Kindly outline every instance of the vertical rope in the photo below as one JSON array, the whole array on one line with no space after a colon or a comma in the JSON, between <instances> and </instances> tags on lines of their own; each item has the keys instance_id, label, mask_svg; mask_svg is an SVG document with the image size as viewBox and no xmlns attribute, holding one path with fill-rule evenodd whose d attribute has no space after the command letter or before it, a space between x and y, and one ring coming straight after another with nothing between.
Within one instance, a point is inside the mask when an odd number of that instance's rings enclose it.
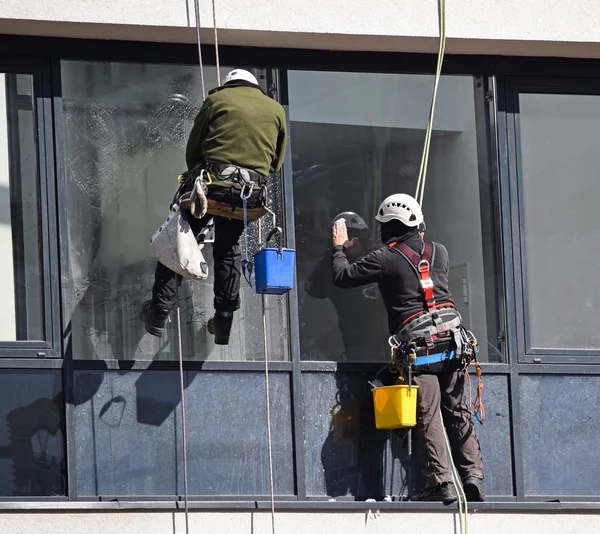
<instances>
[{"instance_id":1,"label":"vertical rope","mask_svg":"<svg viewBox=\"0 0 600 534\"><path fill-rule=\"evenodd\" d=\"M445 0L438 0L438 9L439 31L440 34L436 73L434 83L433 94L427 126L424 145L416 188L415 197L422 207L425 185L428 162L429 157L434 114L439 84L445 51L446 37L446 27Z\"/></svg>"},{"instance_id":2,"label":"vertical rope","mask_svg":"<svg viewBox=\"0 0 600 534\"><path fill-rule=\"evenodd\" d=\"M214 29L215 53L216 59L217 81L217 85L221 87L220 64L219 52L218 41L218 34L216 16L216 11L215 0L212 0L213 21Z\"/></svg>"},{"instance_id":3,"label":"vertical rope","mask_svg":"<svg viewBox=\"0 0 600 534\"><path fill-rule=\"evenodd\" d=\"M186 534L189 534L189 517L188 494L188 477L187 454L187 435L186 420L185 397L185 389L183 367L182 340L181 327L181 320L179 294L179 287L176 291L176 321L177 331L178 353L181 396L182 428L183 452L184 497L185 513L185 522Z\"/></svg>"},{"instance_id":4,"label":"vertical rope","mask_svg":"<svg viewBox=\"0 0 600 534\"><path fill-rule=\"evenodd\" d=\"M271 505L271 516L272 534L275 534L275 516L274 493L273 467L272 448L271 423L270 406L269 383L268 354L267 329L266 316L265 296L263 293L262 298L262 313L264 338L265 366L266 405L267 429L268 450L269 472L270 493Z\"/></svg>"},{"instance_id":5,"label":"vertical rope","mask_svg":"<svg viewBox=\"0 0 600 534\"><path fill-rule=\"evenodd\" d=\"M275 534L275 515L274 492L274 484L272 452L271 418L270 409L268 354L267 324L266 317L266 297L263 293L262 298L262 311L263 333L263 339L265 359L265 381L266 403L267 434L268 450L269 474L271 509L271 520L272 534ZM260 218L258 221L258 242L262 243L262 226Z\"/></svg>"},{"instance_id":6,"label":"vertical rope","mask_svg":"<svg viewBox=\"0 0 600 534\"><path fill-rule=\"evenodd\" d=\"M201 44L200 27L201 23L200 18L200 11L199 0L194 0L195 11L196 25L196 29L198 52L199 62L201 82L202 101L204 101L206 97L205 85L203 67Z\"/></svg>"}]
</instances>

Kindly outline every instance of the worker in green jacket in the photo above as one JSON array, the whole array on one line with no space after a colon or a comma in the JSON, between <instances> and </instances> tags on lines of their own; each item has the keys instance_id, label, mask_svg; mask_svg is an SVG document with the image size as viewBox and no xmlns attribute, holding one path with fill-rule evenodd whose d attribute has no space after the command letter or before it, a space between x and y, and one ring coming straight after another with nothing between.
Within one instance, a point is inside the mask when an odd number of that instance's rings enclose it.
<instances>
[{"instance_id":1,"label":"worker in green jacket","mask_svg":"<svg viewBox=\"0 0 600 534\"><path fill-rule=\"evenodd\" d=\"M246 204L249 210L259 208L264 202L264 193L269 175L280 170L284 159L287 144L286 115L281 105L263 93L255 76L246 70L234 69L226 76L223 85L211 91L200 109L189 137L185 154L188 170L206 170L212 176L226 179L227 187L210 186L192 192L199 197L193 205L202 205L204 209L193 208L188 220L195 235L199 235L213 218L215 226L215 240L213 246L214 272L214 313L207 325L217 344L228 345L233 315L240 305L241 255L239 240L244 230L244 222L239 216L242 205L240 191L246 182L255 184ZM177 293L182 277L158 262L151 299L143 304L140 315L148 332L159 337L163 334L168 315L176 305ZM220 210L207 213L204 193L213 206L221 206Z\"/></svg>"}]
</instances>

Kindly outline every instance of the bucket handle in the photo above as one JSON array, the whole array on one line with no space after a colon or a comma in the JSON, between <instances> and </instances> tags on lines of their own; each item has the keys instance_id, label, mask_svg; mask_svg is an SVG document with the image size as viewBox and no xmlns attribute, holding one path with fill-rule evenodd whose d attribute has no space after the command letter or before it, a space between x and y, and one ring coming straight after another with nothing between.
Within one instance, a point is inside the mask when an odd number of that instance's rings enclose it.
<instances>
[{"instance_id":1,"label":"bucket handle","mask_svg":"<svg viewBox=\"0 0 600 534\"><path fill-rule=\"evenodd\" d=\"M277 234L278 238L278 254L281 255L282 253L283 245L282 247L283 236L283 232L281 228L277 226L275 226L269 233L266 239L266 245L268 246L269 243L271 239L273 239Z\"/></svg>"}]
</instances>

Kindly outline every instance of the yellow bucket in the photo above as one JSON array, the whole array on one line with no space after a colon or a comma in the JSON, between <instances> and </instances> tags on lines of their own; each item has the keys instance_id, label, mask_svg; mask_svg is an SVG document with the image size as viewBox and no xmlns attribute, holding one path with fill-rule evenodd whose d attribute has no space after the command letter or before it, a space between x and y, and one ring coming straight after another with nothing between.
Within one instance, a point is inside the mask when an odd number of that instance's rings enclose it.
<instances>
[{"instance_id":1,"label":"yellow bucket","mask_svg":"<svg viewBox=\"0 0 600 534\"><path fill-rule=\"evenodd\" d=\"M394 385L392 386L385 386L372 389L376 428L379 429L390 429L409 428L415 426L416 422L417 402L417 398L418 386L412 385L409 390L409 385Z\"/></svg>"}]
</instances>

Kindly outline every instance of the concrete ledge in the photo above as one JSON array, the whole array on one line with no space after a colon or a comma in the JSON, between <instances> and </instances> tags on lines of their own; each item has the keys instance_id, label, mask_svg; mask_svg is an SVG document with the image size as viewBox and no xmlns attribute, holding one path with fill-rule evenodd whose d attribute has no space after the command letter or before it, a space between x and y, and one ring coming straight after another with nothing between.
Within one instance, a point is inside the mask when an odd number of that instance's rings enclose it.
<instances>
[{"instance_id":1,"label":"concrete ledge","mask_svg":"<svg viewBox=\"0 0 600 534\"><path fill-rule=\"evenodd\" d=\"M128 511L163 512L167 510L181 510L185 507L183 501L138 501L10 501L0 502L0 512L86 512L90 513L103 512ZM407 501L393 502L315 501L276 501L275 510L281 512L295 512L300 511L324 513L344 511L351 512L375 510L392 513L457 513L457 504L447 506L440 503L414 502ZM596 513L600 514L600 502L537 502L492 501L483 503L469 503L469 510L472 513ZM234 511L270 511L271 506L269 501L189 501L189 509L199 511L219 511L224 513Z\"/></svg>"},{"instance_id":2,"label":"concrete ledge","mask_svg":"<svg viewBox=\"0 0 600 534\"><path fill-rule=\"evenodd\" d=\"M320 50L394 52L417 53L437 53L437 37L364 35L359 34L288 32L257 30L220 29L218 42L222 45L276 48L294 48ZM190 27L108 24L0 19L0 33L18 35L114 40L120 40L192 44L196 42L195 28ZM449 38L446 50L447 54L455 54L554 57L600 58L600 42L593 42L520 40ZM209 44L214 42L212 30L204 29L202 33L202 43Z\"/></svg>"}]
</instances>

